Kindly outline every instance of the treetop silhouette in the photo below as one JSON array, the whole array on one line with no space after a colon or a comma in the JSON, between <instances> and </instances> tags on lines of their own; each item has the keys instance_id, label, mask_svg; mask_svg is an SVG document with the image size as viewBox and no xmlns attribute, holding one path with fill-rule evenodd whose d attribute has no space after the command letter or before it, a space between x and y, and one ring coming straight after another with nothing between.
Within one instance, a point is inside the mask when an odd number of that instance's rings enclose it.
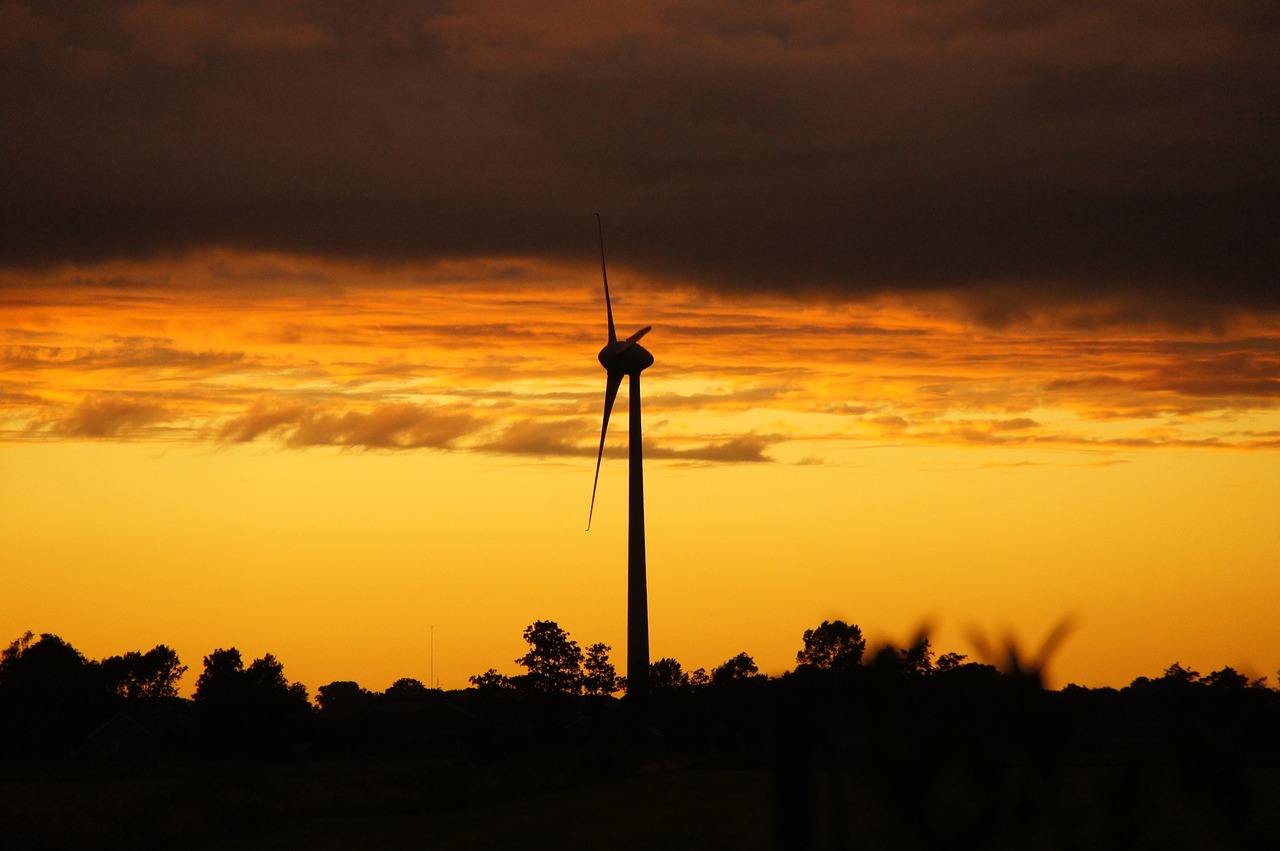
<instances>
[{"instance_id":1,"label":"treetop silhouette","mask_svg":"<svg viewBox=\"0 0 1280 851\"><path fill-rule=\"evenodd\" d=\"M618 677L608 655L611 648L603 643L590 644L585 655L576 641L554 621L536 621L524 629L523 638L529 646L529 651L514 661L528 670L525 674L509 677L491 669L482 674L470 677L471 684L482 690L517 690L537 693L579 695L611 695L625 685L623 679Z\"/></svg>"},{"instance_id":2,"label":"treetop silhouette","mask_svg":"<svg viewBox=\"0 0 1280 851\"><path fill-rule=\"evenodd\" d=\"M799 668L809 668L834 671L849 671L860 665L866 646L866 642L858 625L850 625L841 620L832 622L824 620L818 627L804 631L803 648L795 655Z\"/></svg>"}]
</instances>

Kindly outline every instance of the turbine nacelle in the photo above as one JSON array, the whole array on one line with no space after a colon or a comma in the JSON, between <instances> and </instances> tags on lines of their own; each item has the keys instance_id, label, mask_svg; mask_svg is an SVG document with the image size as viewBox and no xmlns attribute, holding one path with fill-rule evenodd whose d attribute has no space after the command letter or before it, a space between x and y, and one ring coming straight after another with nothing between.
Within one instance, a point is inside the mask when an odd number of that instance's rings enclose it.
<instances>
[{"instance_id":1,"label":"turbine nacelle","mask_svg":"<svg viewBox=\"0 0 1280 851\"><path fill-rule=\"evenodd\" d=\"M607 372L622 375L636 374L655 363L651 353L636 342L651 330L651 326L646 326L624 341L611 340L599 351L598 360Z\"/></svg>"},{"instance_id":2,"label":"turbine nacelle","mask_svg":"<svg viewBox=\"0 0 1280 851\"><path fill-rule=\"evenodd\" d=\"M602 282L605 296L607 341L597 356L606 373L605 394L599 444L587 528L590 529L610 415L624 378L630 376L629 409L630 418L628 463L629 483L627 579L628 595L627 617L628 637L627 698L637 708L645 706L649 689L649 655L646 560L645 555L643 478L640 391L640 373L654 363L654 356L637 342L652 329L647 325L624 340L619 340L616 332L606 270L602 227L597 213L598 230L600 235Z\"/></svg>"},{"instance_id":3,"label":"turbine nacelle","mask_svg":"<svg viewBox=\"0 0 1280 851\"><path fill-rule=\"evenodd\" d=\"M597 214L598 229L600 240L602 278L606 305L607 341L598 354L598 360L607 372L601 432L587 528L590 529L600 470L611 412L624 376L633 376L633 389L637 389L640 372L655 363L652 354L637 342L650 331L652 326L645 326L624 340L618 340L614 322L606 269L602 228ZM631 440L640 441L640 435L630 435ZM638 406L640 400L634 399L630 404Z\"/></svg>"}]
</instances>

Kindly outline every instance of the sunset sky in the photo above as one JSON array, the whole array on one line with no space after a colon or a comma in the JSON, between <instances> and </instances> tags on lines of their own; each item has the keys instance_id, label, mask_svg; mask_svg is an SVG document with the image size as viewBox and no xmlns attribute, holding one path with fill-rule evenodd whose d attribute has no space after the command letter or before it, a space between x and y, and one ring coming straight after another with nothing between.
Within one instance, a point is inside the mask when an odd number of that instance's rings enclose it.
<instances>
[{"instance_id":1,"label":"sunset sky","mask_svg":"<svg viewBox=\"0 0 1280 851\"><path fill-rule=\"evenodd\" d=\"M931 629L936 649L977 655L973 635L1034 650L1059 623L1073 626L1049 666L1050 684L1123 685L1175 662L1206 672L1227 664L1275 683L1280 660L1280 280L1280 9L1274 2L652 2L586 3L222 0L75 3L0 1L0 571L0 644L30 631L56 633L93 658L169 643L196 675L205 654L234 644L249 659L271 651L310 689L341 679L379 690L406 675L455 689L489 667L516 674L524 625L553 618L583 645L604 640L625 664L626 390L615 413L591 532L585 530L605 382L595 354L606 339L594 213L602 213L619 333L652 324L644 396L652 655L708 669L745 650L772 675L793 667L803 631L834 617L860 624L873 644Z\"/></svg>"}]
</instances>

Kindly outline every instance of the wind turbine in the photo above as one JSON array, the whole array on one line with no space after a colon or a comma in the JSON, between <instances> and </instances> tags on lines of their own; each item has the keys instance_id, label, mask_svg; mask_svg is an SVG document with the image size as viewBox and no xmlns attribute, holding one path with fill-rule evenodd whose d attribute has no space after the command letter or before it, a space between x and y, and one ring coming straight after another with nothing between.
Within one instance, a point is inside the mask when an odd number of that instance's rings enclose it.
<instances>
[{"instance_id":1,"label":"wind turbine","mask_svg":"<svg viewBox=\"0 0 1280 851\"><path fill-rule=\"evenodd\" d=\"M598 213L597 220L606 308L608 339L597 358L607 373L602 426L588 524L589 531L594 509L594 503L610 414L624 376L629 376L629 477L627 697L639 705L646 700L649 690L649 656L642 447L640 373L654 363L654 357L637 342L652 329L648 325L624 340L617 340L609 292L601 221Z\"/></svg>"}]
</instances>

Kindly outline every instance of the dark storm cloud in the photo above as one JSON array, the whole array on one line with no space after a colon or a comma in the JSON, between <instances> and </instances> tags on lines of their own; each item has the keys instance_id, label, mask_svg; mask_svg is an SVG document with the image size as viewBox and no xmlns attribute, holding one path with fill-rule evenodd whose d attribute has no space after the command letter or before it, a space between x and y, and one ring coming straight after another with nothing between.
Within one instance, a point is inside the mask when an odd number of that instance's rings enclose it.
<instances>
[{"instance_id":1,"label":"dark storm cloud","mask_svg":"<svg viewBox=\"0 0 1280 851\"><path fill-rule=\"evenodd\" d=\"M974 310L992 323L1015 321L1029 303L1127 294L1141 303L1279 308L1277 223L1280 12L1273 0L1137 0L1133 2L796 2L618 3L605 14L588 4L329 0L321 3L158 0L86 3L35 0L0 4L0 109L5 129L4 192L0 194L0 261L11 265L154 254L211 244L391 260L504 255L589 259L595 209L605 211L617 258L657 276L674 276L706 286L859 293L902 288L978 290ZM1171 322L1196 312L1161 307L1150 314Z\"/></svg>"}]
</instances>

